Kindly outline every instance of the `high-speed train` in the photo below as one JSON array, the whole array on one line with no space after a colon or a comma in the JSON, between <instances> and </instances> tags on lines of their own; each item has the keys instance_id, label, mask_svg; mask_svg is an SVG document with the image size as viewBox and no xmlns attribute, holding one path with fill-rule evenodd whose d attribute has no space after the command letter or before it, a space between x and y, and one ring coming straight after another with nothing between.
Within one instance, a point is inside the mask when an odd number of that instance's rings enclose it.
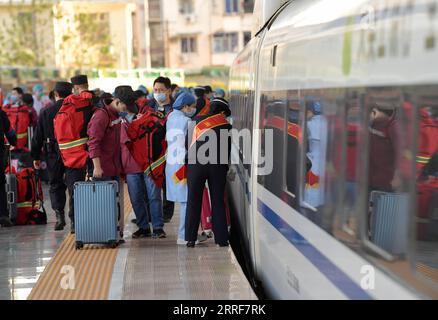
<instances>
[{"instance_id":1,"label":"high-speed train","mask_svg":"<svg viewBox=\"0 0 438 320\"><path fill-rule=\"evenodd\" d=\"M251 275L271 299L438 299L438 112L438 0L296 0L279 2L277 10L267 19L261 19L263 25L235 60L230 72L230 101L233 117L232 165L228 176L232 211L236 213L243 246ZM267 2L255 6L263 9Z\"/></svg>"}]
</instances>

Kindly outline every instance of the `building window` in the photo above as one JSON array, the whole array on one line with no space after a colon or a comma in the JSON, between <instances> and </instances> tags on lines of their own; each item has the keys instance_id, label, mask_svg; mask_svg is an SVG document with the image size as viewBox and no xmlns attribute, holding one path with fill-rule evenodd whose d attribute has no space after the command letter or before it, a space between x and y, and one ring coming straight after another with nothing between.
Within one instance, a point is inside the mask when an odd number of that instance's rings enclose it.
<instances>
[{"instance_id":1,"label":"building window","mask_svg":"<svg viewBox=\"0 0 438 320\"><path fill-rule=\"evenodd\" d=\"M182 14L192 14L194 11L193 4L193 0L180 0L179 3L179 12Z\"/></svg>"},{"instance_id":2,"label":"building window","mask_svg":"<svg viewBox=\"0 0 438 320\"><path fill-rule=\"evenodd\" d=\"M243 3L243 8L245 13L253 13L254 9L254 0L244 0Z\"/></svg>"},{"instance_id":3,"label":"building window","mask_svg":"<svg viewBox=\"0 0 438 320\"><path fill-rule=\"evenodd\" d=\"M194 53L197 51L196 44L196 38L194 37L185 37L181 39L181 52L184 53Z\"/></svg>"},{"instance_id":4,"label":"building window","mask_svg":"<svg viewBox=\"0 0 438 320\"><path fill-rule=\"evenodd\" d=\"M229 14L232 13L237 13L241 10L239 10L240 4L240 0L225 0L225 13Z\"/></svg>"},{"instance_id":5,"label":"building window","mask_svg":"<svg viewBox=\"0 0 438 320\"><path fill-rule=\"evenodd\" d=\"M218 33L214 35L214 39L213 44L214 48L213 49L215 53L233 52L237 52L238 50L238 33Z\"/></svg>"},{"instance_id":6,"label":"building window","mask_svg":"<svg viewBox=\"0 0 438 320\"><path fill-rule=\"evenodd\" d=\"M246 46L246 44L250 42L251 38L251 32L244 32L243 34L244 42L244 46Z\"/></svg>"}]
</instances>

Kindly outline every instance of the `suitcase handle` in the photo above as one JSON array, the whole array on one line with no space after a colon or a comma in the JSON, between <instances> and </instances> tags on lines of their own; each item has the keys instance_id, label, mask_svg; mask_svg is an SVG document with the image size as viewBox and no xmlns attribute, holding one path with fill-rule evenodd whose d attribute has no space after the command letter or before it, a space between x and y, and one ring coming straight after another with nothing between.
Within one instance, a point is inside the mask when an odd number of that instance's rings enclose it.
<instances>
[{"instance_id":1,"label":"suitcase handle","mask_svg":"<svg viewBox=\"0 0 438 320\"><path fill-rule=\"evenodd\" d=\"M15 203L15 193L13 191L9 191L7 194L7 201L9 205L11 205Z\"/></svg>"}]
</instances>

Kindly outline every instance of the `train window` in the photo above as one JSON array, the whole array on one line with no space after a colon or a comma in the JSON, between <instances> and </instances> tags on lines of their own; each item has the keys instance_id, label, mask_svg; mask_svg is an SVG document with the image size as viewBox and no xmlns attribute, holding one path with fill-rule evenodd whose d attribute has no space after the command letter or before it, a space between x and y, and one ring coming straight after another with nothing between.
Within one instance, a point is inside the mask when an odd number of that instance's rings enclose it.
<instances>
[{"instance_id":1,"label":"train window","mask_svg":"<svg viewBox=\"0 0 438 320\"><path fill-rule=\"evenodd\" d=\"M333 220L341 197L342 183L342 153L342 138L344 130L343 114L344 108L342 98L343 90L325 90L321 92L305 91L304 102L304 127L302 140L303 150L301 157L301 196L300 210L303 215L326 231L332 233Z\"/></svg>"},{"instance_id":2,"label":"train window","mask_svg":"<svg viewBox=\"0 0 438 320\"><path fill-rule=\"evenodd\" d=\"M416 159L416 173L417 177L416 190L417 196L415 225L414 226L416 232L415 251L415 266L416 276L428 283L433 282L437 287L438 283L438 97L436 87L428 87L422 92L418 98L419 114L418 136L419 138ZM438 289L435 292L435 299L438 295Z\"/></svg>"},{"instance_id":3,"label":"train window","mask_svg":"<svg viewBox=\"0 0 438 320\"><path fill-rule=\"evenodd\" d=\"M289 91L288 94L287 123L287 138L286 144L287 148L286 153L286 187L287 191L293 199L293 205L297 202L299 198L298 176L299 164L299 157L302 135L302 130L300 126L300 121L301 105L299 93L298 91Z\"/></svg>"},{"instance_id":4,"label":"train window","mask_svg":"<svg viewBox=\"0 0 438 320\"><path fill-rule=\"evenodd\" d=\"M273 93L263 93L261 99L261 105L260 128L262 129L261 144L261 153L263 157L266 157L266 143L271 143L273 153L271 158L270 158L273 163L273 169L271 173L266 175L258 175L258 182L271 192L280 198L283 198L282 194L284 189L285 167L284 156L285 152L286 108L287 102L285 98L286 94L283 92L275 92ZM266 130L272 131L273 141L265 141L265 134Z\"/></svg>"},{"instance_id":5,"label":"train window","mask_svg":"<svg viewBox=\"0 0 438 320\"><path fill-rule=\"evenodd\" d=\"M422 87L412 88L397 88L388 87L367 89L365 97L365 109L369 115L368 152L368 189L366 195L365 223L363 226L364 244L376 254L374 258L377 263L412 284L417 289L431 296L438 297L436 286L438 282L438 226L437 222L438 188L437 178L438 169L436 163L438 156L438 120L437 113L438 99L433 97L437 88Z\"/></svg>"},{"instance_id":6,"label":"train window","mask_svg":"<svg viewBox=\"0 0 438 320\"><path fill-rule=\"evenodd\" d=\"M348 89L345 93L342 103L344 107L344 121L342 139L343 146L342 159L341 157L342 167L341 174L344 182L340 189L342 193L340 200L341 205L336 212L334 223L335 236L340 240L351 245L356 244L358 235L360 218L358 213L361 209L360 196L364 191L362 190L366 184L366 161L362 161L361 152L365 142L363 138L368 134L368 113L364 110L363 103L364 95L363 90L355 89Z\"/></svg>"}]
</instances>

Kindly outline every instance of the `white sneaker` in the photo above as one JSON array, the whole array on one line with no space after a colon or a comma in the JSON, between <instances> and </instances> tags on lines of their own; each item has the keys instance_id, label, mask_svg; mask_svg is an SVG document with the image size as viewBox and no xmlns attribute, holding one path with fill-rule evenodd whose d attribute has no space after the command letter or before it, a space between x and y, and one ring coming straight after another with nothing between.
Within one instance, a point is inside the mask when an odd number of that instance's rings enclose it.
<instances>
[{"instance_id":1,"label":"white sneaker","mask_svg":"<svg viewBox=\"0 0 438 320\"><path fill-rule=\"evenodd\" d=\"M181 245L185 246L186 245L188 241L186 241L182 239L177 239L177 245ZM195 243L195 244L199 244L200 241L198 239Z\"/></svg>"}]
</instances>

